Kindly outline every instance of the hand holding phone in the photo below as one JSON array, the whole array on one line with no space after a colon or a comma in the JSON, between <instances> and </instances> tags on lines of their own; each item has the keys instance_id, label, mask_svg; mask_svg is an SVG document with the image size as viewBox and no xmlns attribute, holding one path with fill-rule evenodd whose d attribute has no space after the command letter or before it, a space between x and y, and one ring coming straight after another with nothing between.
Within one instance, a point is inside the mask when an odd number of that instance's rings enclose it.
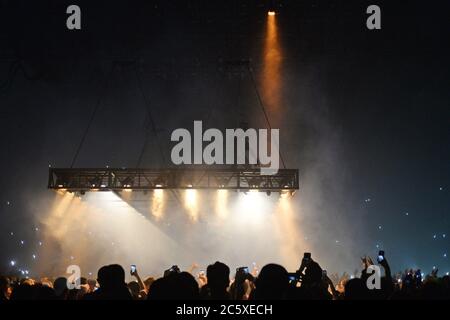
<instances>
[{"instance_id":1,"label":"hand holding phone","mask_svg":"<svg viewBox=\"0 0 450 320\"><path fill-rule=\"evenodd\" d=\"M137 265L131 265L130 268L130 273L131 275L135 275L136 273L136 269L137 271L136 266Z\"/></svg>"},{"instance_id":2,"label":"hand holding phone","mask_svg":"<svg viewBox=\"0 0 450 320\"><path fill-rule=\"evenodd\" d=\"M381 264L385 259L384 255L384 251L382 250L380 250L378 254L377 260L379 264L380 263Z\"/></svg>"}]
</instances>

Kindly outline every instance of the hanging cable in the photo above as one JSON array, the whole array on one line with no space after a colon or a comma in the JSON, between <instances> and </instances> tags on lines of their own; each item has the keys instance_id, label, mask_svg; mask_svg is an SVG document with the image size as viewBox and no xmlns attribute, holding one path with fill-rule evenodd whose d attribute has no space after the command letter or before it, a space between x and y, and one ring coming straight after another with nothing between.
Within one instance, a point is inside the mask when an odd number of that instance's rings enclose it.
<instances>
[{"instance_id":1,"label":"hanging cable","mask_svg":"<svg viewBox=\"0 0 450 320\"><path fill-rule=\"evenodd\" d=\"M145 107L149 121L150 121L151 129L156 139L159 149L160 153L163 163L164 166L166 162L166 161L162 146L158 137L158 134L156 129L155 122L152 115L150 107L150 104L144 90L141 77L136 64L135 66L135 72L138 83L139 90L140 90L143 97ZM145 151L148 141L148 134L146 134L144 141L144 143L140 153L136 167L137 168L139 168L141 164Z\"/></svg>"},{"instance_id":2,"label":"hanging cable","mask_svg":"<svg viewBox=\"0 0 450 320\"><path fill-rule=\"evenodd\" d=\"M15 60L10 63L7 74L6 79L0 83L0 90L7 89L9 89L11 86L15 76L20 67L20 63L19 60Z\"/></svg>"},{"instance_id":3,"label":"hanging cable","mask_svg":"<svg viewBox=\"0 0 450 320\"><path fill-rule=\"evenodd\" d=\"M269 129L272 130L272 126L271 126L269 118L265 108L255 80L253 72L250 66L248 63L247 68L250 75L251 79L255 92L257 96L258 101L263 113ZM282 162L283 168L286 168L285 163L280 150L279 149L279 154L281 162Z\"/></svg>"},{"instance_id":4,"label":"hanging cable","mask_svg":"<svg viewBox=\"0 0 450 320\"><path fill-rule=\"evenodd\" d=\"M78 157L80 151L83 145L87 135L94 120L97 112L101 104L102 99L104 95L105 95L108 88L109 80L113 73L115 66L113 63L105 80L104 88L103 88L102 92L98 97L96 104L90 118L87 126L83 134L77 149L75 153L71 163L70 168L74 168L73 167Z\"/></svg>"}]
</instances>

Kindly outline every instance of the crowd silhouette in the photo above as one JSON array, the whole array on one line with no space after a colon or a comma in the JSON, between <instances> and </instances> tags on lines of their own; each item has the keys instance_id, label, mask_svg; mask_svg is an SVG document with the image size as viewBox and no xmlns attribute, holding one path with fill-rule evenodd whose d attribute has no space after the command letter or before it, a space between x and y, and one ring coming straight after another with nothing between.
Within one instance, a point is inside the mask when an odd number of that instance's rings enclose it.
<instances>
[{"instance_id":1,"label":"crowd silhouette","mask_svg":"<svg viewBox=\"0 0 450 320\"><path fill-rule=\"evenodd\" d=\"M225 264L218 261L208 266L205 272L194 273L195 266L189 271L182 271L176 266L167 269L160 278L147 277L143 281L135 267L130 272L135 280L125 283L126 273L123 267L117 264L104 266L99 269L96 280L82 277L74 281L72 286L64 276L53 280L48 278L37 279L0 276L0 301L29 300L388 300L411 299L416 300L439 299L450 299L450 278L447 274L439 278L437 268L425 276L420 270L408 270L392 275L389 265L385 257L374 265L370 257L362 257L362 269L358 276L328 274L306 252L299 269L291 274L283 266L276 264L266 264L259 272L245 267L237 268L234 275L230 274L230 268ZM369 283L376 284L374 266L381 270L378 288Z\"/></svg>"}]
</instances>

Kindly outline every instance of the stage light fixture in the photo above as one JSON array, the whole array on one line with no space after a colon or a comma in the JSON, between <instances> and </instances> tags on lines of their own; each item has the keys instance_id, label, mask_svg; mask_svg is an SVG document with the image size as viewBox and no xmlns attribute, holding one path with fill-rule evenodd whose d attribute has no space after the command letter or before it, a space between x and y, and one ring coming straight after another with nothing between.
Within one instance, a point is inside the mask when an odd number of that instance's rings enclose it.
<instances>
[{"instance_id":1,"label":"stage light fixture","mask_svg":"<svg viewBox=\"0 0 450 320\"><path fill-rule=\"evenodd\" d=\"M269 0L268 7L268 15L270 16L274 16L275 14L275 10L276 6L275 4L275 0Z\"/></svg>"},{"instance_id":2,"label":"stage light fixture","mask_svg":"<svg viewBox=\"0 0 450 320\"><path fill-rule=\"evenodd\" d=\"M72 192L81 190L85 191L126 190L124 189L139 190L166 189L223 189L234 190L238 192L253 190L277 192L288 190L298 189L298 169L280 169L276 175L261 176L258 169L231 169L225 168L201 170L157 170L149 169L129 170L117 168L107 169L83 169L51 168L49 172L49 181L48 188L58 190L67 188ZM163 179L159 176L165 175ZM98 177L92 178L95 174ZM85 178L89 176L89 181Z\"/></svg>"}]
</instances>

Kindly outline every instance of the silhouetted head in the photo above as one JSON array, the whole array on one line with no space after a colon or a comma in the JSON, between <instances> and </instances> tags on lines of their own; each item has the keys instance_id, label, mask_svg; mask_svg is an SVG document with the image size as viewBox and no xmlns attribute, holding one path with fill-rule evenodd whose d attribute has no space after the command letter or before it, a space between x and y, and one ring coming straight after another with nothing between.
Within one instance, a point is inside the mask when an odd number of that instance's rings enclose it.
<instances>
[{"instance_id":1,"label":"silhouetted head","mask_svg":"<svg viewBox=\"0 0 450 320\"><path fill-rule=\"evenodd\" d=\"M67 278L63 277L59 277L54 281L53 286L56 296L62 298L65 296L68 290L67 283Z\"/></svg>"},{"instance_id":2,"label":"silhouetted head","mask_svg":"<svg viewBox=\"0 0 450 320\"><path fill-rule=\"evenodd\" d=\"M229 279L230 271L229 267L225 264L221 262L216 261L215 263L208 266L206 272L207 270L207 276L208 286L213 290L225 290L229 285L230 280Z\"/></svg>"},{"instance_id":3,"label":"silhouetted head","mask_svg":"<svg viewBox=\"0 0 450 320\"><path fill-rule=\"evenodd\" d=\"M34 293L34 297L32 297L36 300L53 300L57 299L55 292L56 291L47 285L37 284L33 286Z\"/></svg>"},{"instance_id":4,"label":"silhouetted head","mask_svg":"<svg viewBox=\"0 0 450 320\"><path fill-rule=\"evenodd\" d=\"M110 276L109 275L109 271L108 266L103 266L98 270L97 281L101 287L107 286L109 282L108 280Z\"/></svg>"},{"instance_id":5,"label":"silhouetted head","mask_svg":"<svg viewBox=\"0 0 450 320\"><path fill-rule=\"evenodd\" d=\"M178 297L176 298L182 300L186 299L189 300L198 299L199 297L199 288L198 284L196 280L190 273L186 272L182 272L177 275L178 288L178 292L174 294Z\"/></svg>"},{"instance_id":6,"label":"silhouetted head","mask_svg":"<svg viewBox=\"0 0 450 320\"><path fill-rule=\"evenodd\" d=\"M125 283L125 271L122 266L121 266L117 264L113 264L108 266L109 270L111 284L116 287L117 286L123 286Z\"/></svg>"},{"instance_id":7,"label":"silhouetted head","mask_svg":"<svg viewBox=\"0 0 450 320\"><path fill-rule=\"evenodd\" d=\"M122 287L125 286L125 271L120 265L116 264L111 264L113 265L104 266L99 269L98 274L98 281L101 288L105 289Z\"/></svg>"},{"instance_id":8,"label":"silhouetted head","mask_svg":"<svg viewBox=\"0 0 450 320\"><path fill-rule=\"evenodd\" d=\"M359 278L353 278L355 279L350 279L345 285L345 300L359 300L368 299L368 289L366 285L365 281Z\"/></svg>"},{"instance_id":9,"label":"silhouetted head","mask_svg":"<svg viewBox=\"0 0 450 320\"><path fill-rule=\"evenodd\" d=\"M182 272L180 273L173 273L167 276L158 279L153 282L150 288L148 298L150 300L191 300L199 298L199 291L198 284L194 277L190 274L186 272Z\"/></svg>"},{"instance_id":10,"label":"silhouetted head","mask_svg":"<svg viewBox=\"0 0 450 320\"><path fill-rule=\"evenodd\" d=\"M289 284L289 280L288 273L285 268L277 264L268 264L262 268L257 279L255 283L256 288L254 298L259 300L266 299L283 299L286 295Z\"/></svg>"},{"instance_id":11,"label":"silhouetted head","mask_svg":"<svg viewBox=\"0 0 450 320\"><path fill-rule=\"evenodd\" d=\"M87 278L84 277L80 277L80 285L84 285L88 284L88 282Z\"/></svg>"}]
</instances>

